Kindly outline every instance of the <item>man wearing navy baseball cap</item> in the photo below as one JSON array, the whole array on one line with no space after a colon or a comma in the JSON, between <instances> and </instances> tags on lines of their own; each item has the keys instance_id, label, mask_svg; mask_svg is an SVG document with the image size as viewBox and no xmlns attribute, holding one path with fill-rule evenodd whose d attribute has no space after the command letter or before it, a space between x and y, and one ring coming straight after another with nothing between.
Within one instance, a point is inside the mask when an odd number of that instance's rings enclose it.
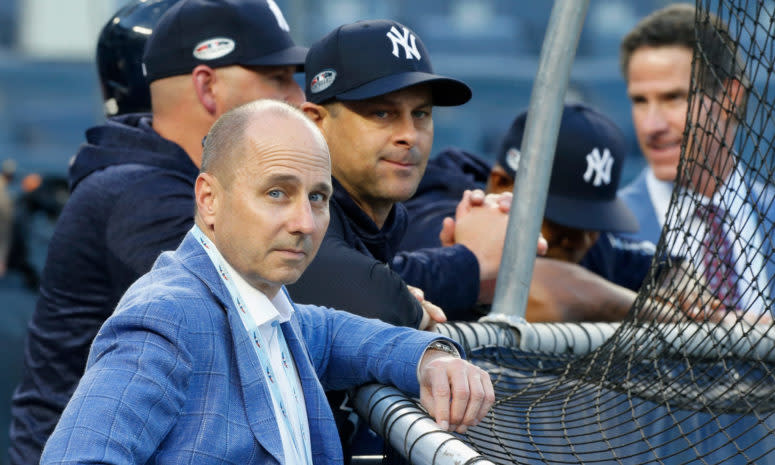
<instances>
[{"instance_id":1,"label":"man wearing navy baseball cap","mask_svg":"<svg viewBox=\"0 0 775 465\"><path fill-rule=\"evenodd\" d=\"M11 464L38 463L41 450L84 371L89 347L102 322L112 313L125 289L151 266L162 251L175 249L193 224L194 182L199 172L203 139L216 119L230 109L253 100L265 98L282 100L298 106L305 97L292 76L303 67L307 49L294 45L285 18L273 0L181 0L173 4L155 2L137 2L133 9L167 9L154 27L144 52L144 67L151 94L152 114L125 114L87 131L87 137L69 170L72 193L59 220L50 247L41 285L41 295L31 322L25 349L25 373L12 401ZM111 21L121 21L121 14Z\"/></svg>"},{"instance_id":2,"label":"man wearing navy baseball cap","mask_svg":"<svg viewBox=\"0 0 775 465\"><path fill-rule=\"evenodd\" d=\"M634 290L639 288L648 271L654 252L653 243L621 240L609 233L636 232L639 226L634 214L617 195L626 149L624 138L620 130L610 119L591 107L581 104L566 104L563 110L541 231L549 245L546 257L579 264L615 283ZM524 112L517 116L501 144L496 163L490 173L487 185L487 192L511 191L513 187L528 113Z\"/></svg>"},{"instance_id":3,"label":"man wearing navy baseball cap","mask_svg":"<svg viewBox=\"0 0 775 465\"><path fill-rule=\"evenodd\" d=\"M290 36L290 28L283 15L273 0L180 0L160 20L147 43L143 59L143 68L150 86L153 112L153 129L160 135L179 144L198 167L201 157L202 139L217 118L230 109L253 100L265 98L285 101L296 106L303 102L304 95L292 75L302 70L307 48L295 46Z\"/></svg>"},{"instance_id":4,"label":"man wearing navy baseball cap","mask_svg":"<svg viewBox=\"0 0 775 465\"><path fill-rule=\"evenodd\" d=\"M564 107L555 154L542 231L549 244L547 256L555 259L536 258L526 316L531 321L594 320L619 320L627 313L635 297L633 290L637 290L649 269L654 250L653 244L619 240L610 233L638 229L632 213L622 205L616 194L625 154L623 136L614 123L598 111L584 104L568 104ZM409 251L441 245L442 220L456 215L457 198L464 189L484 189L489 193L511 192L520 163L520 150L527 116L525 112L517 116L503 140L494 165L468 152L454 148L445 149L432 159L414 197L405 203L409 216L409 225L400 249Z\"/></svg>"},{"instance_id":5,"label":"man wearing navy baseball cap","mask_svg":"<svg viewBox=\"0 0 775 465\"><path fill-rule=\"evenodd\" d=\"M467 102L472 96L470 88L461 81L437 74L433 71L428 50L417 35L409 28L395 21L371 20L344 25L334 30L312 46L305 62L307 102L301 107L323 132L331 152L334 193L331 202L331 223L318 255L302 278L288 290L298 302L316 302L398 324L423 328L434 321L443 321L443 314L429 310L428 301L438 304L452 319L471 319L470 309L481 299L491 299L486 287L496 278L508 216L496 208L472 208L472 220L458 224L458 244L452 247L397 254L397 248L406 228L406 211L400 203L413 195L425 169L433 140L433 106L455 106ZM423 305L419 304L405 284L424 290Z\"/></svg>"},{"instance_id":6,"label":"man wearing navy baseball cap","mask_svg":"<svg viewBox=\"0 0 775 465\"><path fill-rule=\"evenodd\" d=\"M423 174L433 142L433 105L452 106L464 104L472 97L471 89L461 81L437 74L433 71L428 50L418 36L406 26L390 20L369 20L341 26L311 46L305 64L307 101L301 108L322 131L330 148L334 192L330 202L331 219L327 233L316 257L299 280L287 288L295 301L325 305L394 324L424 329L446 318L438 305L453 319L472 319L471 309L479 299L485 299L497 274L508 216L496 208L477 207L457 228L460 245L397 255L397 248L406 228L406 212L400 202L412 196ZM329 394L345 448L347 444L347 426L337 408L342 400L334 394Z\"/></svg>"}]
</instances>

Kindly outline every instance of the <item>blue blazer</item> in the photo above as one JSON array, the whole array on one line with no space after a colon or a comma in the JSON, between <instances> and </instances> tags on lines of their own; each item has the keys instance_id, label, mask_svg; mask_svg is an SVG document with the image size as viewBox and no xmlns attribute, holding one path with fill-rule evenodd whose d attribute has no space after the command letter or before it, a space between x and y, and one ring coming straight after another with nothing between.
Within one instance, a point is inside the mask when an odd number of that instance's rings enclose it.
<instances>
[{"instance_id":1,"label":"blue blazer","mask_svg":"<svg viewBox=\"0 0 775 465\"><path fill-rule=\"evenodd\" d=\"M284 464L281 439L268 388L250 339L226 289L201 245L189 233L176 251L163 253L150 271L130 287L113 314L100 329L91 349L86 371L43 452L41 463L179 464L183 463ZM292 320L281 325L300 376L308 416L314 464L340 464L343 460L336 427L324 393L324 389L345 389L371 381L393 384L408 393L418 394L417 363L428 344L440 336L358 317L351 314L313 306L297 306Z\"/></svg>"},{"instance_id":2,"label":"blue blazer","mask_svg":"<svg viewBox=\"0 0 775 465\"><path fill-rule=\"evenodd\" d=\"M640 227L639 231L635 233L618 233L615 235L637 241L649 241L656 244L660 237L662 229L657 218L654 207L649 194L646 179L646 174L648 169L644 169L632 182L618 192L618 196L622 199L638 220Z\"/></svg>"}]
</instances>

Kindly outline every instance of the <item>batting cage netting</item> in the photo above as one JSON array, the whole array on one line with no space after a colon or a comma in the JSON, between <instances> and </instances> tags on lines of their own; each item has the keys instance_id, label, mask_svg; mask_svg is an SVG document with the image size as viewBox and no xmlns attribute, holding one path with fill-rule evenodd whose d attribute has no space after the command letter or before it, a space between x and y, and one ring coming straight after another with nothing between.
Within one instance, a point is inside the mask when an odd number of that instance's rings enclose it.
<instances>
[{"instance_id":1,"label":"batting cage netting","mask_svg":"<svg viewBox=\"0 0 775 465\"><path fill-rule=\"evenodd\" d=\"M775 107L775 2L759 0L698 0L695 16L696 41L686 127L680 164L665 224L650 273L625 321L615 325L526 325L522 329L491 324L450 324L444 329L466 345L470 358L491 373L498 400L483 423L459 437L480 455L466 462L576 464L668 464L775 463L775 329L772 318L775 277L774 233ZM405 451L417 450L410 441L404 444Z\"/></svg>"}]
</instances>

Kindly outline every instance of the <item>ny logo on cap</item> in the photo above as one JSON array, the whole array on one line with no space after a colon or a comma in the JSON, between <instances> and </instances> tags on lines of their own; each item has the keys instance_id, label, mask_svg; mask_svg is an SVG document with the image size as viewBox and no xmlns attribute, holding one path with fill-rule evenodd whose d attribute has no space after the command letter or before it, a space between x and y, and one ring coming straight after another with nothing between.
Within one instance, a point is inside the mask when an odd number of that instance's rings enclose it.
<instances>
[{"instance_id":1,"label":"ny logo on cap","mask_svg":"<svg viewBox=\"0 0 775 465\"><path fill-rule=\"evenodd\" d=\"M511 147L506 153L506 163L511 167L514 172L518 172L519 165L521 158L521 153L516 147Z\"/></svg>"},{"instance_id":2,"label":"ny logo on cap","mask_svg":"<svg viewBox=\"0 0 775 465\"><path fill-rule=\"evenodd\" d=\"M403 31L403 36L393 25L386 35L392 41L392 54L396 57L400 57L398 46L400 45L404 48L406 59L412 59L413 57L420 61L421 57L416 45L416 38L406 27L402 27Z\"/></svg>"},{"instance_id":3,"label":"ny logo on cap","mask_svg":"<svg viewBox=\"0 0 775 465\"><path fill-rule=\"evenodd\" d=\"M594 147L593 151L586 155L587 168L583 176L584 181L589 183L590 181L596 187L602 184L610 184L611 180L611 172L614 161L609 149L605 148L601 156L599 149Z\"/></svg>"},{"instance_id":4,"label":"ny logo on cap","mask_svg":"<svg viewBox=\"0 0 775 465\"><path fill-rule=\"evenodd\" d=\"M279 28L289 33L290 28L285 18L284 17L282 12L274 0L267 0L267 3L271 11L276 18Z\"/></svg>"}]
</instances>

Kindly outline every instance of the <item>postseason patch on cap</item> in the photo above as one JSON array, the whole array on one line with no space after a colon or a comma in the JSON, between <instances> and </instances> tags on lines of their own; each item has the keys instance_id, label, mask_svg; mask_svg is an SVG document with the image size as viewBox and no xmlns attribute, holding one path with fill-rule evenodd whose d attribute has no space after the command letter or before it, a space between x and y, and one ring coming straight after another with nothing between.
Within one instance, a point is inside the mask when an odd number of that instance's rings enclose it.
<instances>
[{"instance_id":1,"label":"postseason patch on cap","mask_svg":"<svg viewBox=\"0 0 775 465\"><path fill-rule=\"evenodd\" d=\"M334 82L336 78L337 73L332 69L326 69L314 76L310 83L310 91L313 93L318 93L323 91L330 87Z\"/></svg>"},{"instance_id":2,"label":"postseason patch on cap","mask_svg":"<svg viewBox=\"0 0 775 465\"><path fill-rule=\"evenodd\" d=\"M235 48L235 42L231 39L223 37L216 37L201 42L194 47L193 55L196 59L205 61L210 60L214 60L225 56L232 52Z\"/></svg>"}]
</instances>

